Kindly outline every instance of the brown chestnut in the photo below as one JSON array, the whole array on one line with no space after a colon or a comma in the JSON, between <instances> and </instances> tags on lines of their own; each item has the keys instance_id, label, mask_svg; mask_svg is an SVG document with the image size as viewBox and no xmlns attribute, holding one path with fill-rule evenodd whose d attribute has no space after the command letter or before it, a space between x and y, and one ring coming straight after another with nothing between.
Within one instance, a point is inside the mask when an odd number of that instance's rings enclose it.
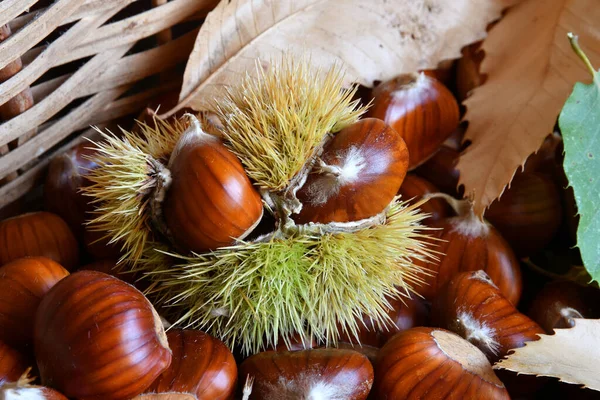
<instances>
[{"instance_id":1,"label":"brown chestnut","mask_svg":"<svg viewBox=\"0 0 600 400\"><path fill-rule=\"evenodd\" d=\"M0 378L0 399L7 400L69 400L64 395L50 388L31 384L35 379L29 377L30 367L20 376L13 381L3 383Z\"/></svg>"},{"instance_id":2,"label":"brown chestnut","mask_svg":"<svg viewBox=\"0 0 600 400\"><path fill-rule=\"evenodd\" d=\"M425 179L409 172L405 178L398 193L401 195L403 200L410 200L411 204L422 199L424 195L439 192L439 190L432 184ZM452 215L450 208L444 200L435 198L431 198L425 203L420 206L421 212L429 214L429 217L424 220L425 224L437 222L444 218Z\"/></svg>"},{"instance_id":3,"label":"brown chestnut","mask_svg":"<svg viewBox=\"0 0 600 400\"><path fill-rule=\"evenodd\" d=\"M52 259L70 271L74 270L79 264L79 245L68 225L58 215L48 212L32 212L4 220L0 224L0 266L16 259L28 256L42 256Z\"/></svg>"},{"instance_id":4,"label":"brown chestnut","mask_svg":"<svg viewBox=\"0 0 600 400\"><path fill-rule=\"evenodd\" d=\"M94 271L80 271L72 274L58 283L43 297L36 314L34 326L35 353L43 384L58 389L67 396L82 399L123 400L132 398L147 389L158 376L168 368L171 362L171 354L162 323L152 305L137 289L109 275Z\"/></svg>"},{"instance_id":5,"label":"brown chestnut","mask_svg":"<svg viewBox=\"0 0 600 400\"><path fill-rule=\"evenodd\" d=\"M428 299L432 299L438 291L447 281L460 272L467 271L485 270L506 297L514 304L518 303L522 288L522 280L520 266L516 257L508 244L493 226L477 217L473 212L471 205L468 200L458 201L446 196L459 216L444 219L437 223L431 224L432 228L441 228L432 232L430 236L439 240L432 240L435 249L441 253L439 262L431 261L424 263L415 261L426 269L430 270L431 274L421 276L426 283L415 288L417 292Z\"/></svg>"},{"instance_id":6,"label":"brown chestnut","mask_svg":"<svg viewBox=\"0 0 600 400\"><path fill-rule=\"evenodd\" d=\"M456 167L460 154L458 150L445 146L441 146L437 152L425 163L415 170L418 175L424 178L438 188L443 192L452 196L462 198L463 188L458 189L459 176L459 172Z\"/></svg>"},{"instance_id":7,"label":"brown chestnut","mask_svg":"<svg viewBox=\"0 0 600 400\"><path fill-rule=\"evenodd\" d=\"M569 328L575 326L574 318L591 318L595 319L600 317L600 310L598 304L600 304L600 291L595 288L582 286L573 282L565 281L555 281L547 284L536 296L531 304L527 314L543 328L546 333L552 334L555 329Z\"/></svg>"},{"instance_id":8,"label":"brown chestnut","mask_svg":"<svg viewBox=\"0 0 600 400\"><path fill-rule=\"evenodd\" d=\"M352 333L341 330L340 341L370 346L378 348L382 347L387 341L397 333L418 326L424 326L428 323L429 312L423 300L413 295L412 297L392 298L387 299L391 307L386 310L392 324L381 326L374 324L373 319L365 315L358 324L359 329L357 338Z\"/></svg>"},{"instance_id":9,"label":"brown chestnut","mask_svg":"<svg viewBox=\"0 0 600 400\"><path fill-rule=\"evenodd\" d=\"M249 400L302 399L332 399L363 400L367 398L373 382L373 368L366 356L354 350L329 349L316 349L292 352L275 352L271 351L259 353L248 358L239 367L239 382L245 382L248 375L255 380Z\"/></svg>"},{"instance_id":10,"label":"brown chestnut","mask_svg":"<svg viewBox=\"0 0 600 400\"><path fill-rule=\"evenodd\" d=\"M237 367L233 355L221 341L201 331L173 329L167 333L168 342L173 354L171 366L159 376L144 393L134 398L137 400L151 400L166 399L180 395L181 399L198 400L224 400L233 398L235 392L237 380Z\"/></svg>"},{"instance_id":11,"label":"brown chestnut","mask_svg":"<svg viewBox=\"0 0 600 400\"><path fill-rule=\"evenodd\" d=\"M233 244L236 239L243 239L259 224L263 213L263 204L259 194L250 181L239 159L216 137L203 132L197 119L191 118L190 127L182 135L171 156L168 167L172 178L172 182L167 192L163 210L168 230L175 244L183 249L196 252L202 252Z\"/></svg>"},{"instance_id":12,"label":"brown chestnut","mask_svg":"<svg viewBox=\"0 0 600 400\"><path fill-rule=\"evenodd\" d=\"M424 399L422 400L447 399L476 400L510 399L507 391L502 382L498 379L485 355L476 347L457 335L444 329L418 327L401 332L395 336L381 349L376 368L374 392L378 400Z\"/></svg>"},{"instance_id":13,"label":"brown chestnut","mask_svg":"<svg viewBox=\"0 0 600 400\"><path fill-rule=\"evenodd\" d=\"M410 156L409 169L414 169L433 155L442 144L454 131L457 127L459 122L459 110L457 102L452 93L438 80L421 73L403 75L379 85L373 90L374 100L367 116L381 119L391 126L405 140Z\"/></svg>"},{"instance_id":14,"label":"brown chestnut","mask_svg":"<svg viewBox=\"0 0 600 400\"><path fill-rule=\"evenodd\" d=\"M88 217L86 213L93 211L93 207L89 202L89 198L85 196L78 190L89 183L85 177L92 170L98 166L91 158L96 152L88 142L83 142L52 159L50 163L44 186L44 205L46 210L56 214L65 220L73 232L79 237L83 236L84 224Z\"/></svg>"},{"instance_id":15,"label":"brown chestnut","mask_svg":"<svg viewBox=\"0 0 600 400\"><path fill-rule=\"evenodd\" d=\"M11 262L0 267L0 339L10 346L19 349L24 349L33 344L33 322L35 314L43 296L58 282L70 274L59 264L45 257L26 257ZM29 347L29 351L34 350Z\"/></svg>"},{"instance_id":16,"label":"brown chestnut","mask_svg":"<svg viewBox=\"0 0 600 400\"><path fill-rule=\"evenodd\" d=\"M541 250L547 245L557 232L562 220L562 212L561 199L557 188L552 180L543 175L534 173L523 173L516 175L512 182L499 199L495 200L485 212L485 217L502 235L512 247L518 257L523 257L532 255Z\"/></svg>"},{"instance_id":17,"label":"brown chestnut","mask_svg":"<svg viewBox=\"0 0 600 400\"><path fill-rule=\"evenodd\" d=\"M17 380L24 373L27 368L27 359L17 351L13 349L0 340L0 387L5 382L12 382Z\"/></svg>"},{"instance_id":18,"label":"brown chestnut","mask_svg":"<svg viewBox=\"0 0 600 400\"><path fill-rule=\"evenodd\" d=\"M372 118L360 120L337 133L325 147L322 155L309 175L305 184L298 192L298 198L303 205L301 212L293 219L300 223L317 222L322 223L355 221L369 218L383 211L395 197L406 175L408 162L408 152L404 141L391 127L380 120Z\"/></svg>"},{"instance_id":19,"label":"brown chestnut","mask_svg":"<svg viewBox=\"0 0 600 400\"><path fill-rule=\"evenodd\" d=\"M433 324L453 331L471 342L487 355L491 362L495 362L507 355L509 350L524 346L525 342L539 339L538 334L544 333L541 327L528 317L520 313L510 301L505 298L498 288L483 270L460 273L450 280L439 292L432 304L431 316Z\"/></svg>"}]
</instances>

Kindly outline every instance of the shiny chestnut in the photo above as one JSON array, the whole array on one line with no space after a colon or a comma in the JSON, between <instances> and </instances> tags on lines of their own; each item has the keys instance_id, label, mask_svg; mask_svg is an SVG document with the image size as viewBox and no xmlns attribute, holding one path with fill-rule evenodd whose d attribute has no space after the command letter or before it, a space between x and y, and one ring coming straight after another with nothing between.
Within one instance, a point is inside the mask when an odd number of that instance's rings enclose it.
<instances>
[{"instance_id":1,"label":"shiny chestnut","mask_svg":"<svg viewBox=\"0 0 600 400\"><path fill-rule=\"evenodd\" d=\"M28 256L41 256L49 258L57 262L70 271L76 268L79 262L79 245L74 235L64 220L55 214L47 212L32 212L4 220L0 224L0 266L16 259Z\"/></svg>"},{"instance_id":2,"label":"shiny chestnut","mask_svg":"<svg viewBox=\"0 0 600 400\"><path fill-rule=\"evenodd\" d=\"M404 140L388 125L380 120L372 118L360 120L337 133L325 147L323 153L297 195L303 206L301 212L293 219L299 223L317 222L322 223L355 221L369 218L383 211L395 197L406 175L409 156Z\"/></svg>"},{"instance_id":3,"label":"shiny chestnut","mask_svg":"<svg viewBox=\"0 0 600 400\"><path fill-rule=\"evenodd\" d=\"M431 225L432 228L439 228L429 235L437 240L430 239L436 251L440 252L438 261L421 262L417 259L416 263L422 266L429 273L420 275L425 282L423 285L416 287L416 291L428 299L433 299L438 291L447 281L460 272L483 269L492 279L506 297L514 304L518 303L522 288L522 279L519 263L511 248L494 227L474 214L470 203L466 200L460 201L444 196L452 204L458 216L445 219Z\"/></svg>"},{"instance_id":4,"label":"shiny chestnut","mask_svg":"<svg viewBox=\"0 0 600 400\"><path fill-rule=\"evenodd\" d=\"M412 204L422 199L424 195L441 192L439 189L425 179L409 172L405 178L398 192L402 197L403 200L408 200L410 204ZM420 206L420 211L429 215L423 222L427 224L440 221L442 219L451 216L452 212L449 206L444 200L436 198L432 198Z\"/></svg>"},{"instance_id":5,"label":"shiny chestnut","mask_svg":"<svg viewBox=\"0 0 600 400\"><path fill-rule=\"evenodd\" d=\"M510 399L507 390L495 374L488 360L480 350L459 336L444 329L418 327L401 332L395 336L381 349L376 368L374 393L377 400L421 399L425 400L444 399L479 400Z\"/></svg>"},{"instance_id":6,"label":"shiny chestnut","mask_svg":"<svg viewBox=\"0 0 600 400\"><path fill-rule=\"evenodd\" d=\"M79 237L83 234L84 224L89 217L87 213L93 211L93 205L89 203L89 198L80 193L80 188L91 183L85 177L91 170L97 167L97 163L92 160L96 152L88 142L83 142L52 159L49 165L48 172L44 185L44 205L46 210L56 214L65 220L73 232Z\"/></svg>"},{"instance_id":7,"label":"shiny chestnut","mask_svg":"<svg viewBox=\"0 0 600 400\"><path fill-rule=\"evenodd\" d=\"M536 296L530 306L527 314L543 328L546 333L552 334L555 329L571 328L575 325L574 318L586 318L595 319L600 318L600 291L593 287L587 287L568 281L555 281L547 284Z\"/></svg>"},{"instance_id":8,"label":"shiny chestnut","mask_svg":"<svg viewBox=\"0 0 600 400\"><path fill-rule=\"evenodd\" d=\"M248 358L239 366L239 382L245 382L248 376L255 380L249 400L300 399L332 399L363 400L367 398L373 382L373 368L366 356L352 350L330 349L314 349L294 352L275 352L271 351L259 353Z\"/></svg>"},{"instance_id":9,"label":"shiny chestnut","mask_svg":"<svg viewBox=\"0 0 600 400\"><path fill-rule=\"evenodd\" d=\"M405 140L410 156L409 169L413 169L424 162L435 153L442 144L454 131L457 127L459 122L459 110L457 102L452 93L438 80L421 73L403 75L379 85L373 90L374 100L367 116L381 119L391 126Z\"/></svg>"},{"instance_id":10,"label":"shiny chestnut","mask_svg":"<svg viewBox=\"0 0 600 400\"><path fill-rule=\"evenodd\" d=\"M239 159L216 137L203 132L197 119L191 118L191 125L182 135L171 156L168 167L172 182L166 194L163 211L169 234L177 247L189 251L202 252L233 244L236 239L243 239L259 224L263 213L263 206L261 198L249 179Z\"/></svg>"},{"instance_id":11,"label":"shiny chestnut","mask_svg":"<svg viewBox=\"0 0 600 400\"><path fill-rule=\"evenodd\" d=\"M171 362L171 354L162 323L158 315L148 300L135 288L111 276L96 271L80 271L72 274L55 285L43 298L36 313L34 328L35 353L43 384L56 388L67 396L82 399L122 400L130 399L146 390L158 376L168 368Z\"/></svg>"},{"instance_id":12,"label":"shiny chestnut","mask_svg":"<svg viewBox=\"0 0 600 400\"><path fill-rule=\"evenodd\" d=\"M450 280L439 292L432 304L432 324L454 331L478 347L493 363L507 355L509 350L524 346L527 341L538 340L538 334L545 333L540 326L528 317L518 311L513 304L507 299L484 271L477 271L460 273Z\"/></svg>"},{"instance_id":13,"label":"shiny chestnut","mask_svg":"<svg viewBox=\"0 0 600 400\"><path fill-rule=\"evenodd\" d=\"M43 257L26 257L8 263L0 267L0 340L15 348L32 351L33 337L33 323L35 314L43 296L56 284L69 275L68 271L59 264L50 259Z\"/></svg>"},{"instance_id":14,"label":"shiny chestnut","mask_svg":"<svg viewBox=\"0 0 600 400\"><path fill-rule=\"evenodd\" d=\"M192 400L224 400L231 399L235 393L237 380L237 367L233 355L221 341L201 331L173 329L167 333L168 342L173 354L171 366L159 376L143 394L138 396L133 400L153 400L177 398Z\"/></svg>"},{"instance_id":15,"label":"shiny chestnut","mask_svg":"<svg viewBox=\"0 0 600 400\"><path fill-rule=\"evenodd\" d=\"M6 382L14 382L24 373L28 365L27 359L17 351L10 347L0 340L0 386Z\"/></svg>"},{"instance_id":16,"label":"shiny chestnut","mask_svg":"<svg viewBox=\"0 0 600 400\"><path fill-rule=\"evenodd\" d=\"M499 199L495 200L485 212L485 218L498 230L511 246L519 258L535 254L547 246L559 229L562 219L562 207L559 192L555 184L550 178L538 173L523 173L516 175L512 182Z\"/></svg>"}]
</instances>

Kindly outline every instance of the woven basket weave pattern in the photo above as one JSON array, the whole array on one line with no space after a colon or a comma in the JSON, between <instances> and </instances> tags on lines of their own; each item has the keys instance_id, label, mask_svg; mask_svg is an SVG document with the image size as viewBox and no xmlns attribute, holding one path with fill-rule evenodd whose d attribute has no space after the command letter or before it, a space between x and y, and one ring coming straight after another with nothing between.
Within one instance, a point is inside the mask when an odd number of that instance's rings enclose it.
<instances>
[{"instance_id":1,"label":"woven basket weave pattern","mask_svg":"<svg viewBox=\"0 0 600 400\"><path fill-rule=\"evenodd\" d=\"M48 163L53 156L71 147L94 132L89 125L104 127L119 117L137 113L158 95L179 89L179 78L175 73L161 77L158 84L139 89L140 81L172 69L185 62L191 50L201 21L216 4L216 0L155 0L146 2L134 0L56 0L47 5L31 0L2 0L0 4L0 26L10 33L4 39L0 33L0 114L4 119L0 126L0 208L18 199L38 185ZM170 41L170 28L185 22L193 28ZM65 73L47 79L48 71L54 68ZM116 17L131 9L135 10L133 15L127 15L120 19ZM76 67L65 67L67 63L80 64Z\"/></svg>"}]
</instances>

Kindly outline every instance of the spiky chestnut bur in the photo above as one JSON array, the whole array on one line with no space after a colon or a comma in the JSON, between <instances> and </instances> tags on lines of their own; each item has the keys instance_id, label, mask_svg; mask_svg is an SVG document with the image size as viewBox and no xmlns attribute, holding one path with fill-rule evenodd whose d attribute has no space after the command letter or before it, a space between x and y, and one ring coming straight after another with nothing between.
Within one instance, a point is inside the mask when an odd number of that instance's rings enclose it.
<instances>
[{"instance_id":1,"label":"spiky chestnut bur","mask_svg":"<svg viewBox=\"0 0 600 400\"><path fill-rule=\"evenodd\" d=\"M391 127L379 119L367 118L350 125L339 132L326 144L322 155L318 158L305 183L296 194L303 206L298 216L292 216L297 223L317 222L322 223L355 221L369 218L383 211L395 197L403 181L407 171L409 155L404 141Z\"/></svg>"},{"instance_id":2,"label":"spiky chestnut bur","mask_svg":"<svg viewBox=\"0 0 600 400\"><path fill-rule=\"evenodd\" d=\"M425 284L417 288L417 292L428 299L433 299L439 290L447 281L460 272L469 271L484 270L491 278L501 291L513 304L517 304L521 294L522 286L522 279L519 263L513 251L497 230L486 221L482 220L475 215L470 200L458 200L443 194L433 194L431 198L439 197L447 200L455 211L457 216L444 219L430 226L435 229L430 237L435 238L436 250L440 252L439 262L431 261L420 265L430 273L422 276Z\"/></svg>"},{"instance_id":3,"label":"spiky chestnut bur","mask_svg":"<svg viewBox=\"0 0 600 400\"><path fill-rule=\"evenodd\" d=\"M374 392L378 400L415 399L431 400L438 399L486 400L511 399L505 387L495 374L489 362L479 349L452 332L442 329L418 327L404 331L396 335L381 349L376 368Z\"/></svg>"},{"instance_id":4,"label":"spiky chestnut bur","mask_svg":"<svg viewBox=\"0 0 600 400\"><path fill-rule=\"evenodd\" d=\"M152 204L158 204L153 193L177 141L187 126L179 120L174 123L160 122L155 129L146 127L142 137L124 132L122 138L105 136L106 142L100 144L100 166L89 177L95 184L86 190L100 205L92 225L110 232L114 240L121 240L126 251L124 258L133 269L146 274L153 282L148 291L154 302L170 311L169 320L204 330L248 354L289 339L299 332L305 332L321 342L334 343L339 335L337 324L345 325L350 332L357 332L355 315L363 313L388 323L383 300L385 296L396 297L417 281L414 259L427 259L429 255L420 223L422 217L415 206L407 207L395 199L385 210L369 219L346 223L296 225L289 215L302 206L295 195L332 135L356 121L362 112L351 99L353 90L344 90L340 70L333 69L323 75L313 70L307 60L298 63L287 58L271 64L267 71L259 70L259 80L248 76L236 87L229 87L227 97L218 103L223 142L236 153L252 181L259 187L267 208L275 220L274 232L268 232L250 242L238 241L233 245L202 254L180 255L153 230Z\"/></svg>"},{"instance_id":5,"label":"spiky chestnut bur","mask_svg":"<svg viewBox=\"0 0 600 400\"><path fill-rule=\"evenodd\" d=\"M240 365L240 381L244 381L248 375L254 382L249 400L319 399L330 399L363 400L367 398L373 382L373 368L366 356L352 350L330 349L314 349L294 352L263 352L250 357Z\"/></svg>"},{"instance_id":6,"label":"spiky chestnut bur","mask_svg":"<svg viewBox=\"0 0 600 400\"><path fill-rule=\"evenodd\" d=\"M418 213L418 205L408 206L396 201L385 211L383 223L354 231L320 231L333 228L326 225L298 226L296 233L289 236L276 235L262 240L218 249L212 252L189 257L179 256L181 262L160 273L152 273L155 284L151 295L184 310L176 324L199 327L210 327L211 334L224 340L229 346L240 345L244 353L253 354L269 346L276 346L280 337L289 338L297 332L305 332L320 342L335 344L340 336L339 326L344 326L347 332L357 338L359 327L355 314L360 313L369 315L382 326L391 325L386 298L396 298L418 282L416 267L410 257L429 259L428 249L422 242L422 234L415 230L423 216Z\"/></svg>"},{"instance_id":7,"label":"spiky chestnut bur","mask_svg":"<svg viewBox=\"0 0 600 400\"><path fill-rule=\"evenodd\" d=\"M459 122L459 111L457 102L452 93L438 80L422 73L402 75L392 80L382 83L373 90L374 101L367 116L381 119L394 128L406 143L410 156L409 169L414 169L434 154L440 146L454 131L457 127Z\"/></svg>"},{"instance_id":8,"label":"spiky chestnut bur","mask_svg":"<svg viewBox=\"0 0 600 400\"><path fill-rule=\"evenodd\" d=\"M202 252L234 244L236 240L244 239L259 223L263 213L263 205L260 196L248 178L242 165L235 155L226 148L219 138L203 132L199 121L191 115L191 125L181 136L170 158L168 166L171 181L166 191L166 197L162 208L169 233L177 247L185 251Z\"/></svg>"},{"instance_id":9,"label":"spiky chestnut bur","mask_svg":"<svg viewBox=\"0 0 600 400\"><path fill-rule=\"evenodd\" d=\"M0 398L4 400L69 400L64 395L48 387L35 385L31 385L35 378L30 378L29 375L31 368L28 368L17 380L3 383L0 382Z\"/></svg>"},{"instance_id":10,"label":"spiky chestnut bur","mask_svg":"<svg viewBox=\"0 0 600 400\"><path fill-rule=\"evenodd\" d=\"M471 342L487 355L491 362L495 362L507 355L509 350L524 346L527 341L539 339L538 334L544 333L543 329L531 319L518 311L512 303L504 297L498 288L483 270L471 272L464 272L457 275L441 288L432 305L431 317L433 325L454 331Z\"/></svg>"}]
</instances>

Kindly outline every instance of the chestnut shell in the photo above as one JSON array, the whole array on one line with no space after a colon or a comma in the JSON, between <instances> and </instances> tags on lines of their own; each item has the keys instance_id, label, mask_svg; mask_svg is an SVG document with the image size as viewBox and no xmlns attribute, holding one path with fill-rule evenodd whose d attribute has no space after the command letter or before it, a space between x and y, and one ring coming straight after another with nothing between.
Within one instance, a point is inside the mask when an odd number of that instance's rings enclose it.
<instances>
[{"instance_id":1,"label":"chestnut shell","mask_svg":"<svg viewBox=\"0 0 600 400\"><path fill-rule=\"evenodd\" d=\"M70 271L74 270L79 264L79 245L72 232L64 220L55 214L47 212L32 212L4 220L0 224L0 266L21 257L32 256L41 256L49 258L57 262Z\"/></svg>"},{"instance_id":2,"label":"chestnut shell","mask_svg":"<svg viewBox=\"0 0 600 400\"><path fill-rule=\"evenodd\" d=\"M200 140L193 141L181 147L169 166L172 178L172 183L167 193L163 209L168 229L176 245L182 249L198 252L202 252L233 244L237 238L242 238L257 225L263 215L263 206L261 198L247 176L241 163L235 155L223 145L218 138L202 133Z\"/></svg>"},{"instance_id":3,"label":"chestnut shell","mask_svg":"<svg viewBox=\"0 0 600 400\"><path fill-rule=\"evenodd\" d=\"M293 219L299 223L317 222L322 223L356 221L371 217L381 212L389 205L396 195L406 175L409 155L404 141L391 127L380 120L372 118L365 118L341 130L333 138L325 147L321 159L325 164L338 167L343 171L341 176L333 176L327 173L312 172L296 195L303 205L302 211Z\"/></svg>"},{"instance_id":4,"label":"chestnut shell","mask_svg":"<svg viewBox=\"0 0 600 400\"><path fill-rule=\"evenodd\" d=\"M355 351L328 348L289 352L275 352L271 351L259 353L245 360L239 367L239 382L245 382L247 375L254 377L254 384L250 400L267 400L317 398L328 398L354 400L363 400L367 398L373 382L373 368L366 356Z\"/></svg>"},{"instance_id":5,"label":"chestnut shell","mask_svg":"<svg viewBox=\"0 0 600 400\"><path fill-rule=\"evenodd\" d=\"M424 74L406 74L381 84L373 90L374 102L367 116L381 119L393 127L405 141L410 155L409 169L414 169L433 155L442 144L454 131L457 127L459 122L459 111L458 104L453 94L438 80Z\"/></svg>"},{"instance_id":6,"label":"chestnut shell","mask_svg":"<svg viewBox=\"0 0 600 400\"><path fill-rule=\"evenodd\" d=\"M80 399L125 400L143 392L171 364L171 354L161 322L149 301L134 287L106 274L94 271L79 271L62 280L46 294L39 305L34 324L35 353L43 384L56 388L67 396Z\"/></svg>"}]
</instances>

